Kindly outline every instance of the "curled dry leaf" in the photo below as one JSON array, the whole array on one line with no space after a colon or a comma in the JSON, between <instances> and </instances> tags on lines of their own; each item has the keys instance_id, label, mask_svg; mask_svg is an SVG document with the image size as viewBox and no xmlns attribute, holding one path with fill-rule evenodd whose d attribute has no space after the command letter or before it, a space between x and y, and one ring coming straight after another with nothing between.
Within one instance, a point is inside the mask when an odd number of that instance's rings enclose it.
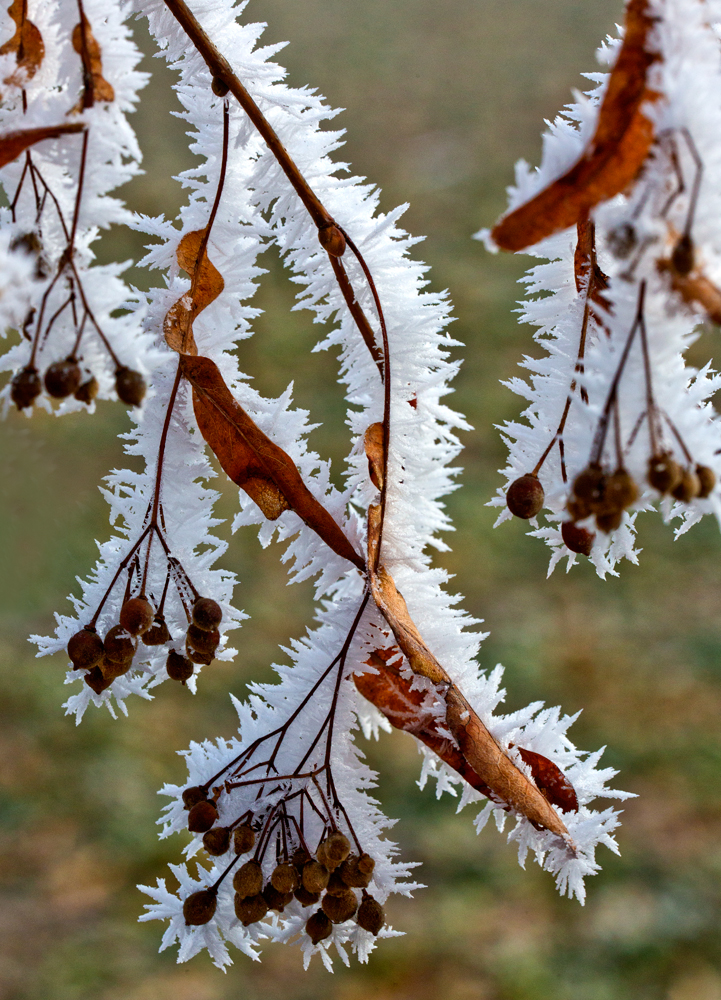
<instances>
[{"instance_id":1,"label":"curled dry leaf","mask_svg":"<svg viewBox=\"0 0 721 1000\"><path fill-rule=\"evenodd\" d=\"M15 52L17 59L17 67L14 73L3 81L9 85L21 86L35 75L43 60L45 51L42 36L37 26L27 18L27 0L14 0L7 12L15 23L15 31L12 37L0 47L0 56Z\"/></svg>"},{"instance_id":2,"label":"curled dry leaf","mask_svg":"<svg viewBox=\"0 0 721 1000\"><path fill-rule=\"evenodd\" d=\"M364 563L331 515L307 488L290 456L264 434L233 396L214 362L208 358L183 355L181 361L183 374L192 385L195 415L201 432L228 476L252 498L270 520L276 519L285 510L292 509L332 550L363 570Z\"/></svg>"},{"instance_id":3,"label":"curled dry leaf","mask_svg":"<svg viewBox=\"0 0 721 1000\"><path fill-rule=\"evenodd\" d=\"M525 764L529 766L535 783L550 803L557 806L564 811L578 811L578 800L574 787L556 764L546 757L533 751L518 748L518 752Z\"/></svg>"},{"instance_id":4,"label":"curled dry leaf","mask_svg":"<svg viewBox=\"0 0 721 1000\"><path fill-rule=\"evenodd\" d=\"M66 134L81 132L85 129L84 123L77 123L56 125L13 131L0 135L0 167L4 166L22 154L25 150L41 141L48 139L54 139Z\"/></svg>"},{"instance_id":5,"label":"curled dry leaf","mask_svg":"<svg viewBox=\"0 0 721 1000\"><path fill-rule=\"evenodd\" d=\"M674 269L670 260L662 259L657 262L658 270L668 275L671 289L678 294L685 304L693 308L701 310L709 321L721 326L721 291L698 269L687 275L680 274Z\"/></svg>"},{"instance_id":6,"label":"curled dry leaf","mask_svg":"<svg viewBox=\"0 0 721 1000\"><path fill-rule=\"evenodd\" d=\"M375 569L381 522L381 507L373 504L368 510L368 570L372 596L392 631L413 672L427 678L437 686L437 692L446 704L445 721L467 766L499 799L537 825L561 836L571 848L572 842L565 826L542 793L516 766L503 751L425 643L410 615L403 597L396 587L392 577L381 564ZM424 727L419 730L431 737L432 733ZM451 764L459 773L463 773L455 764Z\"/></svg>"},{"instance_id":7,"label":"curled dry leaf","mask_svg":"<svg viewBox=\"0 0 721 1000\"><path fill-rule=\"evenodd\" d=\"M103 77L102 66L101 49L91 30L87 18L81 12L81 21L75 27L72 34L72 43L75 50L81 57L83 69L83 95L80 101L72 111L79 111L93 106L96 101L112 102L115 96L113 86Z\"/></svg>"},{"instance_id":8,"label":"curled dry leaf","mask_svg":"<svg viewBox=\"0 0 721 1000\"><path fill-rule=\"evenodd\" d=\"M373 484L378 490L382 490L383 484L384 453L383 440L383 425L380 421L370 425L365 432L364 445L369 467L369 475Z\"/></svg>"},{"instance_id":9,"label":"curled dry leaf","mask_svg":"<svg viewBox=\"0 0 721 1000\"><path fill-rule=\"evenodd\" d=\"M492 238L500 249L519 251L584 219L593 207L623 191L636 177L648 155L654 138L653 125L643 112L643 105L659 96L648 87L648 70L661 56L651 49L650 35L655 20L649 13L649 0L629 0L626 11L624 39L600 109L595 133L583 155L566 173L525 203L501 219L491 232Z\"/></svg>"},{"instance_id":10,"label":"curled dry leaf","mask_svg":"<svg viewBox=\"0 0 721 1000\"><path fill-rule=\"evenodd\" d=\"M193 332L193 323L198 314L215 300L224 289L224 278L208 258L206 229L185 233L179 243L176 256L179 265L191 277L191 287L169 310L164 321L164 336L169 347L181 354L198 355ZM202 258L199 267L197 262L202 250Z\"/></svg>"}]
</instances>

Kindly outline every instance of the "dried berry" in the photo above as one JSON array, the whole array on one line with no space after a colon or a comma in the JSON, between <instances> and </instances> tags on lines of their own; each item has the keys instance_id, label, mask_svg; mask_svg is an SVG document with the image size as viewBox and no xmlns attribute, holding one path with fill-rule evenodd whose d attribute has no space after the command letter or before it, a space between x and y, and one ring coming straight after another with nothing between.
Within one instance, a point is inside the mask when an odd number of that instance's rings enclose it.
<instances>
[{"instance_id":1,"label":"dried berry","mask_svg":"<svg viewBox=\"0 0 721 1000\"><path fill-rule=\"evenodd\" d=\"M274 910L278 912L283 912L285 907L293 898L293 892L284 893L277 890L272 884L268 883L264 888L262 894L270 910Z\"/></svg>"},{"instance_id":2,"label":"dried berry","mask_svg":"<svg viewBox=\"0 0 721 1000\"><path fill-rule=\"evenodd\" d=\"M699 480L700 488L697 496L702 499L707 498L715 488L716 482L716 477L714 472L710 467L700 464L696 466L695 472Z\"/></svg>"},{"instance_id":3,"label":"dried berry","mask_svg":"<svg viewBox=\"0 0 721 1000\"><path fill-rule=\"evenodd\" d=\"M31 366L27 366L14 375L11 382L11 398L19 410L32 406L33 402L40 394L42 390L42 384L37 370Z\"/></svg>"},{"instance_id":4,"label":"dried berry","mask_svg":"<svg viewBox=\"0 0 721 1000\"><path fill-rule=\"evenodd\" d=\"M360 927L376 936L385 924L385 916L383 907L371 895L366 895L362 901L358 910L356 920Z\"/></svg>"},{"instance_id":5,"label":"dried berry","mask_svg":"<svg viewBox=\"0 0 721 1000\"><path fill-rule=\"evenodd\" d=\"M350 852L350 843L347 837L339 831L334 831L319 845L316 855L318 861L331 871L340 865L348 856Z\"/></svg>"},{"instance_id":6,"label":"dried berry","mask_svg":"<svg viewBox=\"0 0 721 1000\"><path fill-rule=\"evenodd\" d=\"M79 386L82 378L81 370L75 359L71 357L66 359L52 363L45 372L44 379L45 389L52 398L62 399L73 395Z\"/></svg>"},{"instance_id":7,"label":"dried berry","mask_svg":"<svg viewBox=\"0 0 721 1000\"><path fill-rule=\"evenodd\" d=\"M544 490L536 475L530 474L525 474L511 483L506 494L507 507L514 516L524 519L529 519L537 515L543 506L544 498Z\"/></svg>"},{"instance_id":8,"label":"dried berry","mask_svg":"<svg viewBox=\"0 0 721 1000\"><path fill-rule=\"evenodd\" d=\"M185 647L188 660L192 663L204 665L209 665L213 660L213 654L199 651L186 642L186 646Z\"/></svg>"},{"instance_id":9,"label":"dried berry","mask_svg":"<svg viewBox=\"0 0 721 1000\"><path fill-rule=\"evenodd\" d=\"M691 237L687 234L683 234L678 240L675 245L671 255L671 265L676 274L683 277L688 276L693 269L695 260L695 256L693 244Z\"/></svg>"},{"instance_id":10,"label":"dried berry","mask_svg":"<svg viewBox=\"0 0 721 1000\"><path fill-rule=\"evenodd\" d=\"M631 254L637 245L638 240L635 228L629 222L624 222L608 232L607 237L608 248L613 255L619 259L627 259Z\"/></svg>"},{"instance_id":11,"label":"dried berry","mask_svg":"<svg viewBox=\"0 0 721 1000\"><path fill-rule=\"evenodd\" d=\"M213 889L199 890L185 898L183 905L183 915L187 925L202 925L208 923L215 913L217 904L217 890Z\"/></svg>"},{"instance_id":12,"label":"dried berry","mask_svg":"<svg viewBox=\"0 0 721 1000\"><path fill-rule=\"evenodd\" d=\"M591 552L595 537L594 533L584 528L579 526L572 521L565 521L561 526L561 531L563 540L567 548L572 552L589 556Z\"/></svg>"},{"instance_id":13,"label":"dried berry","mask_svg":"<svg viewBox=\"0 0 721 1000\"><path fill-rule=\"evenodd\" d=\"M602 503L604 495L606 477L600 465L596 464L591 464L578 475L574 481L573 488L574 497L585 505L589 513L595 512Z\"/></svg>"},{"instance_id":14,"label":"dried berry","mask_svg":"<svg viewBox=\"0 0 721 1000\"><path fill-rule=\"evenodd\" d=\"M301 875L303 866L312 859L311 858L310 854L303 848L299 847L293 853L291 861Z\"/></svg>"},{"instance_id":15,"label":"dried berry","mask_svg":"<svg viewBox=\"0 0 721 1000\"><path fill-rule=\"evenodd\" d=\"M305 887L301 885L295 890L294 895L297 900L301 903L303 907L316 904L320 899L320 892L313 893L308 891Z\"/></svg>"},{"instance_id":16,"label":"dried berry","mask_svg":"<svg viewBox=\"0 0 721 1000\"><path fill-rule=\"evenodd\" d=\"M207 800L207 791L201 786L191 786L183 790L182 797L184 808L189 809L193 807L196 803Z\"/></svg>"},{"instance_id":17,"label":"dried berry","mask_svg":"<svg viewBox=\"0 0 721 1000\"><path fill-rule=\"evenodd\" d=\"M342 923L352 917L355 913L358 907L357 899L352 890L348 889L345 892L334 895L325 895L321 904L324 912L333 923Z\"/></svg>"},{"instance_id":18,"label":"dried berry","mask_svg":"<svg viewBox=\"0 0 721 1000\"><path fill-rule=\"evenodd\" d=\"M206 800L195 803L190 810L188 816L188 831L195 833L204 833L211 828L218 818L218 812L215 804Z\"/></svg>"},{"instance_id":19,"label":"dried berry","mask_svg":"<svg viewBox=\"0 0 721 1000\"><path fill-rule=\"evenodd\" d=\"M634 480L625 469L619 469L606 479L603 501L607 512L626 509L638 499L638 488Z\"/></svg>"},{"instance_id":20,"label":"dried berry","mask_svg":"<svg viewBox=\"0 0 721 1000\"><path fill-rule=\"evenodd\" d=\"M681 480L682 472L681 468L668 452L653 456L649 459L647 479L650 485L662 494L670 493Z\"/></svg>"},{"instance_id":21,"label":"dried berry","mask_svg":"<svg viewBox=\"0 0 721 1000\"><path fill-rule=\"evenodd\" d=\"M103 657L104 651L103 642L94 630L85 628L71 636L67 646L67 653L75 669L82 669L87 670L97 665Z\"/></svg>"},{"instance_id":22,"label":"dried berry","mask_svg":"<svg viewBox=\"0 0 721 1000\"><path fill-rule=\"evenodd\" d=\"M228 851L230 844L230 829L226 827L215 827L204 834L203 839L203 846L207 853L214 856L219 856L224 854Z\"/></svg>"},{"instance_id":23,"label":"dried berry","mask_svg":"<svg viewBox=\"0 0 721 1000\"><path fill-rule=\"evenodd\" d=\"M185 685L186 681L191 677L194 671L193 665L188 658L179 653L170 649L166 663L166 670L170 679L178 681Z\"/></svg>"},{"instance_id":24,"label":"dried berry","mask_svg":"<svg viewBox=\"0 0 721 1000\"><path fill-rule=\"evenodd\" d=\"M84 675L84 681L98 695L110 686L112 679L106 679L103 675L99 668L95 665L89 672Z\"/></svg>"},{"instance_id":25,"label":"dried berry","mask_svg":"<svg viewBox=\"0 0 721 1000\"><path fill-rule=\"evenodd\" d=\"M194 603L192 611L192 621L199 629L210 632L217 630L222 620L222 611L219 604L215 600L205 597L199 597Z\"/></svg>"},{"instance_id":26,"label":"dried berry","mask_svg":"<svg viewBox=\"0 0 721 1000\"><path fill-rule=\"evenodd\" d=\"M292 865L288 863L282 863L277 866L272 873L270 881L272 885L278 892L286 894L293 893L300 883L300 879L296 868Z\"/></svg>"},{"instance_id":27,"label":"dried berry","mask_svg":"<svg viewBox=\"0 0 721 1000\"><path fill-rule=\"evenodd\" d=\"M132 663L132 659L125 660L119 662L110 660L105 654L99 663L98 668L104 677L110 681L125 674L130 670Z\"/></svg>"},{"instance_id":28,"label":"dried berry","mask_svg":"<svg viewBox=\"0 0 721 1000\"><path fill-rule=\"evenodd\" d=\"M74 398L79 401L87 405L91 404L97 396L99 389L99 385L97 379L91 375L89 379L81 383L74 393Z\"/></svg>"},{"instance_id":29,"label":"dried berry","mask_svg":"<svg viewBox=\"0 0 721 1000\"><path fill-rule=\"evenodd\" d=\"M372 878L375 863L372 857L368 854L364 854L359 857L353 854L344 861L339 870L339 874L346 886L353 888L366 888L369 884Z\"/></svg>"},{"instance_id":30,"label":"dried berry","mask_svg":"<svg viewBox=\"0 0 721 1000\"><path fill-rule=\"evenodd\" d=\"M236 915L243 925L247 926L264 918L268 911L268 906L262 894L259 893L255 895L247 897L242 897L236 893L234 901L234 906Z\"/></svg>"},{"instance_id":31,"label":"dried berry","mask_svg":"<svg viewBox=\"0 0 721 1000\"><path fill-rule=\"evenodd\" d=\"M233 878L233 888L240 897L250 897L255 896L261 892L263 888L263 877L261 865L256 860L249 860L240 867L236 872Z\"/></svg>"},{"instance_id":32,"label":"dried berry","mask_svg":"<svg viewBox=\"0 0 721 1000\"><path fill-rule=\"evenodd\" d=\"M590 507L587 501L581 500L572 495L567 501L566 508L573 522L583 520L590 516L592 512Z\"/></svg>"},{"instance_id":33,"label":"dried berry","mask_svg":"<svg viewBox=\"0 0 721 1000\"><path fill-rule=\"evenodd\" d=\"M301 878L303 886L310 892L320 892L326 888L329 882L330 874L327 868L316 860L311 860L303 866Z\"/></svg>"},{"instance_id":34,"label":"dried berry","mask_svg":"<svg viewBox=\"0 0 721 1000\"><path fill-rule=\"evenodd\" d=\"M305 929L313 944L317 944L322 940L330 936L332 932L332 926L331 922L327 916L322 910L318 910L308 918Z\"/></svg>"},{"instance_id":35,"label":"dried berry","mask_svg":"<svg viewBox=\"0 0 721 1000\"><path fill-rule=\"evenodd\" d=\"M120 366L115 373L115 385L116 393L120 401L131 406L139 406L146 394L146 384L140 373L125 366Z\"/></svg>"},{"instance_id":36,"label":"dried berry","mask_svg":"<svg viewBox=\"0 0 721 1000\"><path fill-rule=\"evenodd\" d=\"M110 629L106 635L104 642L104 653L107 659L113 662L122 663L132 660L136 647L131 636L123 626L118 624Z\"/></svg>"},{"instance_id":37,"label":"dried berry","mask_svg":"<svg viewBox=\"0 0 721 1000\"><path fill-rule=\"evenodd\" d=\"M699 478L694 471L689 468L682 469L680 481L676 485L671 491L671 495L676 499L684 503L688 503L699 494L701 486Z\"/></svg>"},{"instance_id":38,"label":"dried berry","mask_svg":"<svg viewBox=\"0 0 721 1000\"><path fill-rule=\"evenodd\" d=\"M144 644L148 646L158 646L163 645L169 641L171 637L167 624L163 618L156 618L150 628L142 634L141 639Z\"/></svg>"},{"instance_id":39,"label":"dried berry","mask_svg":"<svg viewBox=\"0 0 721 1000\"><path fill-rule=\"evenodd\" d=\"M149 629L153 622L155 611L147 598L141 596L128 599L124 602L119 617L120 625L133 636L141 635Z\"/></svg>"},{"instance_id":40,"label":"dried berry","mask_svg":"<svg viewBox=\"0 0 721 1000\"><path fill-rule=\"evenodd\" d=\"M349 887L342 877L339 869L337 869L331 873L326 892L331 895L336 895L344 893L348 890Z\"/></svg>"},{"instance_id":41,"label":"dried berry","mask_svg":"<svg viewBox=\"0 0 721 1000\"><path fill-rule=\"evenodd\" d=\"M213 77L211 84L212 92L217 96L223 98L229 93L229 87L218 77Z\"/></svg>"},{"instance_id":42,"label":"dried berry","mask_svg":"<svg viewBox=\"0 0 721 1000\"><path fill-rule=\"evenodd\" d=\"M358 860L358 868L362 873L372 875L375 867L375 861L368 853L362 853Z\"/></svg>"},{"instance_id":43,"label":"dried berry","mask_svg":"<svg viewBox=\"0 0 721 1000\"><path fill-rule=\"evenodd\" d=\"M318 229L318 235L319 241L322 247L331 255L335 257L340 257L344 254L346 247L346 240L340 228L335 225L331 225Z\"/></svg>"},{"instance_id":44,"label":"dried berry","mask_svg":"<svg viewBox=\"0 0 721 1000\"><path fill-rule=\"evenodd\" d=\"M244 854L250 851L254 846L256 837L255 832L249 824L243 824L234 830L234 849L236 854Z\"/></svg>"},{"instance_id":45,"label":"dried berry","mask_svg":"<svg viewBox=\"0 0 721 1000\"><path fill-rule=\"evenodd\" d=\"M188 626L187 635L187 642L193 648L201 652L214 654L220 642L220 634L217 629L210 631L199 628L197 625L192 624Z\"/></svg>"},{"instance_id":46,"label":"dried berry","mask_svg":"<svg viewBox=\"0 0 721 1000\"><path fill-rule=\"evenodd\" d=\"M605 533L609 533L617 529L620 525L623 519L624 514L623 509L604 513L598 513L596 516L596 524L599 529Z\"/></svg>"}]
</instances>

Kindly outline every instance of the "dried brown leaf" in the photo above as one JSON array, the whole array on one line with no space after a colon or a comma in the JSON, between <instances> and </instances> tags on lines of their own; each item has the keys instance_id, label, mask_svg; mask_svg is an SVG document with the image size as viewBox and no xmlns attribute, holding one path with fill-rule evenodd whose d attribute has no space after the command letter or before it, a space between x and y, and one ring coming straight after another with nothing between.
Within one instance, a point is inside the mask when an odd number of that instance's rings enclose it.
<instances>
[{"instance_id":1,"label":"dried brown leaf","mask_svg":"<svg viewBox=\"0 0 721 1000\"><path fill-rule=\"evenodd\" d=\"M653 126L642 110L644 104L659 97L647 84L649 67L661 57L650 49L650 33L655 21L648 12L649 0L628 0L624 39L601 106L594 136L579 161L561 177L499 221L492 231L492 238L501 249L519 251L584 219L593 207L626 189L636 178L647 157L654 139Z\"/></svg>"},{"instance_id":2,"label":"dried brown leaf","mask_svg":"<svg viewBox=\"0 0 721 1000\"><path fill-rule=\"evenodd\" d=\"M545 756L530 750L518 748L518 752L525 764L529 765L535 783L550 803L557 806L564 811L578 811L578 799L573 786L557 765Z\"/></svg>"},{"instance_id":3,"label":"dried brown leaf","mask_svg":"<svg viewBox=\"0 0 721 1000\"><path fill-rule=\"evenodd\" d=\"M195 413L201 432L230 478L250 495L269 519L274 520L286 509L293 509L302 520L322 538L331 549L363 570L364 564L335 520L307 488L290 456L264 434L233 396L214 362L208 358L186 355L182 355L182 371L192 386Z\"/></svg>"},{"instance_id":4,"label":"dried brown leaf","mask_svg":"<svg viewBox=\"0 0 721 1000\"><path fill-rule=\"evenodd\" d=\"M81 22L75 26L72 35L73 48L80 55L83 67L83 95L80 101L73 111L77 111L94 106L95 101L112 102L115 96L113 86L103 77L102 68L102 58L100 46L95 38L85 15L81 13Z\"/></svg>"},{"instance_id":5,"label":"dried brown leaf","mask_svg":"<svg viewBox=\"0 0 721 1000\"><path fill-rule=\"evenodd\" d=\"M383 436L383 425L380 421L370 425L365 432L364 445L369 467L369 475L373 484L378 490L382 490L383 482L384 453Z\"/></svg>"},{"instance_id":6,"label":"dried brown leaf","mask_svg":"<svg viewBox=\"0 0 721 1000\"><path fill-rule=\"evenodd\" d=\"M186 233L180 241L176 254L176 258L179 264L191 278L191 289L175 302L166 315L164 322L164 336L169 347L181 354L197 355L197 346L195 342L192 326L197 315L217 298L224 289L224 278L208 258L207 251L206 229ZM198 268L198 257L202 248L202 260Z\"/></svg>"},{"instance_id":7,"label":"dried brown leaf","mask_svg":"<svg viewBox=\"0 0 721 1000\"><path fill-rule=\"evenodd\" d=\"M43 140L58 138L65 134L81 132L86 127L81 123L73 123L19 130L10 132L0 135L0 168L15 159L30 147Z\"/></svg>"},{"instance_id":8,"label":"dried brown leaf","mask_svg":"<svg viewBox=\"0 0 721 1000\"><path fill-rule=\"evenodd\" d=\"M27 0L14 0L7 12L15 23L15 31L12 37L0 47L0 56L14 52L17 54L17 70L4 80L5 84L20 86L33 77L39 68L44 57L44 43L40 32L36 25L27 18Z\"/></svg>"}]
</instances>

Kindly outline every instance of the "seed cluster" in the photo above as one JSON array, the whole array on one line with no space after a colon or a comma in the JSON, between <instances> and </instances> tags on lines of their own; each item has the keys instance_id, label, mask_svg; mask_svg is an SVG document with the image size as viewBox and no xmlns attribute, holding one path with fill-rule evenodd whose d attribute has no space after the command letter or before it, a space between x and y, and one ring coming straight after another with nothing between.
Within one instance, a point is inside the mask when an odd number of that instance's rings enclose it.
<instances>
[{"instance_id":1,"label":"seed cluster","mask_svg":"<svg viewBox=\"0 0 721 1000\"><path fill-rule=\"evenodd\" d=\"M89 406L97 395L99 387L97 380L89 370L84 371L76 358L72 355L62 360L53 362L46 370L42 379L35 365L28 365L17 372L11 382L11 398L19 410L31 407L37 397L41 394L43 386L50 397L60 400L71 396ZM146 383L140 373L126 366L119 366L115 373L115 389L119 400L129 406L140 406L146 393Z\"/></svg>"}]
</instances>

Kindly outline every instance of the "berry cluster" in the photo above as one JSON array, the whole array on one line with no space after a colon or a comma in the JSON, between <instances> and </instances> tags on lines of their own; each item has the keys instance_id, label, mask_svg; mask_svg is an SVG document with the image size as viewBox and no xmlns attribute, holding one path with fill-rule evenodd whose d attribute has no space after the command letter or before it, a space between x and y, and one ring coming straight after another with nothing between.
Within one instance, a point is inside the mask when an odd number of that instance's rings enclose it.
<instances>
[{"instance_id":1,"label":"berry cluster","mask_svg":"<svg viewBox=\"0 0 721 1000\"><path fill-rule=\"evenodd\" d=\"M72 355L62 360L51 363L46 370L42 379L36 367L30 364L19 370L14 376L11 383L11 398L19 410L31 407L37 397L41 394L43 386L50 397L60 400L72 396L80 402L90 405L97 395L99 387L98 381L90 371L84 371L76 358ZM115 390L119 400L129 406L140 406L146 393L145 381L140 373L126 366L118 366L115 372Z\"/></svg>"}]
</instances>

